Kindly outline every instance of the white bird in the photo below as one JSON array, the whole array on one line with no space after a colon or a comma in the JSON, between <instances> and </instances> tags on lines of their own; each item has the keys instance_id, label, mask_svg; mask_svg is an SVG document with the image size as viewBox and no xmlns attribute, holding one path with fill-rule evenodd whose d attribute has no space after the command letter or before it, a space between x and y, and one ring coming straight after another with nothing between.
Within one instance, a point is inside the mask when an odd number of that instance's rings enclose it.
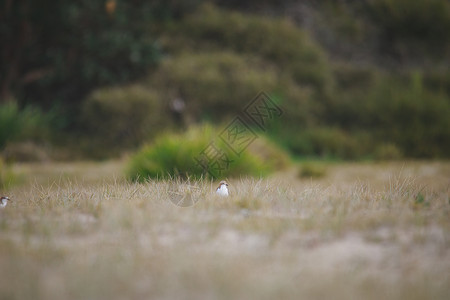
<instances>
[{"instance_id":1,"label":"white bird","mask_svg":"<svg viewBox=\"0 0 450 300\"><path fill-rule=\"evenodd\" d=\"M218 188L216 189L216 193L221 196L227 196L229 195L228 188L228 183L225 181L221 181L219 184Z\"/></svg>"},{"instance_id":2,"label":"white bird","mask_svg":"<svg viewBox=\"0 0 450 300\"><path fill-rule=\"evenodd\" d=\"M1 208L7 207L6 206L8 201L10 201L10 199L8 197L4 196L3 195L0 199L1 200L0 207Z\"/></svg>"}]
</instances>

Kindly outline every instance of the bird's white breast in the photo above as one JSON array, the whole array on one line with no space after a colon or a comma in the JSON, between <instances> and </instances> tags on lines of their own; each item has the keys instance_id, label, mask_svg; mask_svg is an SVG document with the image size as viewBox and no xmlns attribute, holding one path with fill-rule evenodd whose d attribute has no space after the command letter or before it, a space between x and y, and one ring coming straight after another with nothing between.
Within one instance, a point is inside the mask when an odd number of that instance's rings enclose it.
<instances>
[{"instance_id":1,"label":"bird's white breast","mask_svg":"<svg viewBox=\"0 0 450 300\"><path fill-rule=\"evenodd\" d=\"M227 186L224 184L223 184L218 188L217 189L216 193L222 196L227 196L229 195Z\"/></svg>"}]
</instances>

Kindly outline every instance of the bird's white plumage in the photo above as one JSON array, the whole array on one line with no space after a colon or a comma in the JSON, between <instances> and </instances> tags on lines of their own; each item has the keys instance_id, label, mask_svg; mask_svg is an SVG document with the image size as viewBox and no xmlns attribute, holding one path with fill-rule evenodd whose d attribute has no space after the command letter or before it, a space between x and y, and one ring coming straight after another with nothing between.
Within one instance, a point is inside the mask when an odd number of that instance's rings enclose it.
<instances>
[{"instance_id":1,"label":"bird's white plumage","mask_svg":"<svg viewBox=\"0 0 450 300\"><path fill-rule=\"evenodd\" d=\"M216 193L221 196L228 196L229 194L228 187L228 183L225 181L221 181L218 188L216 189Z\"/></svg>"},{"instance_id":2,"label":"bird's white plumage","mask_svg":"<svg viewBox=\"0 0 450 300\"><path fill-rule=\"evenodd\" d=\"M9 199L8 197L1 197L0 208L2 208L6 207L7 203Z\"/></svg>"}]
</instances>

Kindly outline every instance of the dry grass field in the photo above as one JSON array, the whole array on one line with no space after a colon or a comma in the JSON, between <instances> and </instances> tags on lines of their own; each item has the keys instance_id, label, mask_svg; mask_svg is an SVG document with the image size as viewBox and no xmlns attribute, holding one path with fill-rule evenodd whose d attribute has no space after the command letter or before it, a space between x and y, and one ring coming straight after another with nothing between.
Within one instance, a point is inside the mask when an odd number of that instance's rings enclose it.
<instances>
[{"instance_id":1,"label":"dry grass field","mask_svg":"<svg viewBox=\"0 0 450 300\"><path fill-rule=\"evenodd\" d=\"M232 196L222 199L214 194L215 183L207 181L184 184L181 190L197 203L192 207L180 207L173 204L175 182L129 183L123 177L123 162L32 165L15 165L14 170L21 181L5 192L14 200L0 212L0 299L413 299L449 299L450 289L450 162L338 163L324 166L324 176L316 179L299 177L297 168L265 179L229 179Z\"/></svg>"}]
</instances>

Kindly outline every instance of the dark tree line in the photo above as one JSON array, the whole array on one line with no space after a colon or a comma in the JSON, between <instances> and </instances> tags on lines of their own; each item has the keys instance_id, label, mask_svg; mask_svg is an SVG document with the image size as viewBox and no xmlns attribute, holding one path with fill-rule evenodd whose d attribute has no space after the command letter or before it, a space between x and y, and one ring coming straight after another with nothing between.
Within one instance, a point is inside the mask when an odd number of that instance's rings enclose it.
<instances>
[{"instance_id":1,"label":"dark tree line","mask_svg":"<svg viewBox=\"0 0 450 300\"><path fill-rule=\"evenodd\" d=\"M2 0L0 6L0 40L1 44L0 69L0 102L15 98L25 102L37 102L41 105L47 105L55 101L72 102L80 99L93 88L97 86L126 82L141 76L158 60L160 53L156 40L152 33L158 23L177 16L178 12L184 10L184 4L176 2L135 0L130 1L52 0Z\"/></svg>"}]
</instances>

